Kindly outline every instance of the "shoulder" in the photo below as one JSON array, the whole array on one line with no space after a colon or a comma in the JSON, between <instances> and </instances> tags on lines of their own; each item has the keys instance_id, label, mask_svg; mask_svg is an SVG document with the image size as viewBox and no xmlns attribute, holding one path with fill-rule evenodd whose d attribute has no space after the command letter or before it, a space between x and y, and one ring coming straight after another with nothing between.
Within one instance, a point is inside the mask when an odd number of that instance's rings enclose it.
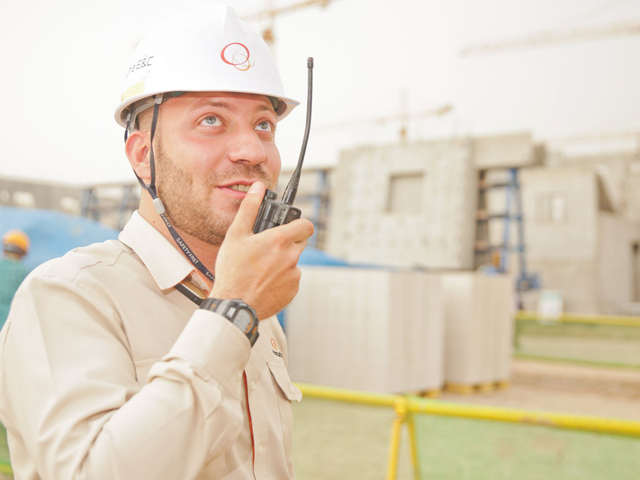
<instances>
[{"instance_id":1,"label":"shoulder","mask_svg":"<svg viewBox=\"0 0 640 480\"><path fill-rule=\"evenodd\" d=\"M51 324L70 331L79 327L67 328L79 321L86 326L86 320L92 318L114 332L122 330L121 320L118 314L118 297L122 297L136 280L131 272L140 262L132 251L124 244L113 239L105 242L75 249L61 257L46 262L35 268L22 283L14 298L8 320L14 338L21 330L24 335ZM122 268L121 264L129 264L133 267ZM133 277L127 285L126 281L129 277Z\"/></svg>"},{"instance_id":2,"label":"shoulder","mask_svg":"<svg viewBox=\"0 0 640 480\"><path fill-rule=\"evenodd\" d=\"M55 277L71 281L75 279L81 274L113 266L128 256L133 254L132 250L121 242L116 240L108 240L108 241L74 249L63 256L46 262L35 268L28 277Z\"/></svg>"},{"instance_id":3,"label":"shoulder","mask_svg":"<svg viewBox=\"0 0 640 480\"><path fill-rule=\"evenodd\" d=\"M45 262L30 272L22 284L18 292L17 299L25 296L42 298L46 295L53 294L52 289L58 292L62 290L85 294L90 297L107 301L110 296L109 291L117 291L123 279L135 275L135 269L141 267L141 263L133 251L119 240L109 240L102 243L98 243L72 250L62 257Z\"/></svg>"}]
</instances>

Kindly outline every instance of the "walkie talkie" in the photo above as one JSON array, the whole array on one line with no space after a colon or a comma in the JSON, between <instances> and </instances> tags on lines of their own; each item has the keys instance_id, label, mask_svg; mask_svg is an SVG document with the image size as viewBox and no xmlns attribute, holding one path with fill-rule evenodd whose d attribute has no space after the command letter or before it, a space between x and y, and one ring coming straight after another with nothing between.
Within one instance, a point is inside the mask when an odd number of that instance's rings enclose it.
<instances>
[{"instance_id":1,"label":"walkie talkie","mask_svg":"<svg viewBox=\"0 0 640 480\"><path fill-rule=\"evenodd\" d=\"M282 196L282 201L277 201L277 193L271 190L266 191L253 228L253 233L258 233L270 228L288 223L301 217L301 210L292 206L298 190L300 176L310 130L311 118L313 73L314 61L312 57L307 58L308 76L308 85L307 108L306 123L302 146L297 166Z\"/></svg>"}]
</instances>

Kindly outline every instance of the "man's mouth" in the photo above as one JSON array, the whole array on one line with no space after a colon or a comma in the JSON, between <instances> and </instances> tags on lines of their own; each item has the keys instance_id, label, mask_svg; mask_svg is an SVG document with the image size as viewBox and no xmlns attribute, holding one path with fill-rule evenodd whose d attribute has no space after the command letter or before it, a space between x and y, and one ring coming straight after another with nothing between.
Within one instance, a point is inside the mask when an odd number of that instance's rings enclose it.
<instances>
[{"instance_id":1,"label":"man's mouth","mask_svg":"<svg viewBox=\"0 0 640 480\"><path fill-rule=\"evenodd\" d=\"M233 185L229 185L224 188L227 188L241 192L248 192L250 188L250 185L239 184L235 184Z\"/></svg>"}]
</instances>

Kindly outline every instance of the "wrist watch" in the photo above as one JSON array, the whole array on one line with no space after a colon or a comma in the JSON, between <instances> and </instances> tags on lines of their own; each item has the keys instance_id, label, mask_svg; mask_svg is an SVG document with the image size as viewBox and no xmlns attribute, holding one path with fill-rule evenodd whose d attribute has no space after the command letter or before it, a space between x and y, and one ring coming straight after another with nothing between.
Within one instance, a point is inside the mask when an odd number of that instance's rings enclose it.
<instances>
[{"instance_id":1,"label":"wrist watch","mask_svg":"<svg viewBox=\"0 0 640 480\"><path fill-rule=\"evenodd\" d=\"M207 298L201 303L200 308L214 312L226 318L244 333L250 342L251 346L254 345L259 336L258 327L259 322L255 310L240 299L225 300L212 298Z\"/></svg>"}]
</instances>

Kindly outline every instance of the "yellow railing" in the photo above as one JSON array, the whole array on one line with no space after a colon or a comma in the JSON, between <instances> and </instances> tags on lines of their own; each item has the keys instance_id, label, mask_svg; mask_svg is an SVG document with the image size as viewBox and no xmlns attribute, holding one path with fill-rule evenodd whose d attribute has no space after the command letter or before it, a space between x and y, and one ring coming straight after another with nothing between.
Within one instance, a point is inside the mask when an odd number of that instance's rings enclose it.
<instances>
[{"instance_id":1,"label":"yellow railing","mask_svg":"<svg viewBox=\"0 0 640 480\"><path fill-rule=\"evenodd\" d=\"M424 399L418 397L362 392L338 388L296 383L305 396L310 397L374 406L393 407L396 413L392 427L387 480L394 480L397 474L398 456L402 426L406 423L408 428L412 463L415 479L420 479L417 443L415 429L414 414L426 414L470 418L474 419L537 425L566 429L588 431L606 434L623 435L640 437L640 422L636 421L577 415L469 405Z\"/></svg>"},{"instance_id":2,"label":"yellow railing","mask_svg":"<svg viewBox=\"0 0 640 480\"><path fill-rule=\"evenodd\" d=\"M586 314L577 314L565 313L556 318L547 318L540 316L537 312L531 311L518 311L515 315L515 320L524 321L548 322L590 324L616 326L623 326L640 327L640 317L624 316L590 315Z\"/></svg>"}]
</instances>

